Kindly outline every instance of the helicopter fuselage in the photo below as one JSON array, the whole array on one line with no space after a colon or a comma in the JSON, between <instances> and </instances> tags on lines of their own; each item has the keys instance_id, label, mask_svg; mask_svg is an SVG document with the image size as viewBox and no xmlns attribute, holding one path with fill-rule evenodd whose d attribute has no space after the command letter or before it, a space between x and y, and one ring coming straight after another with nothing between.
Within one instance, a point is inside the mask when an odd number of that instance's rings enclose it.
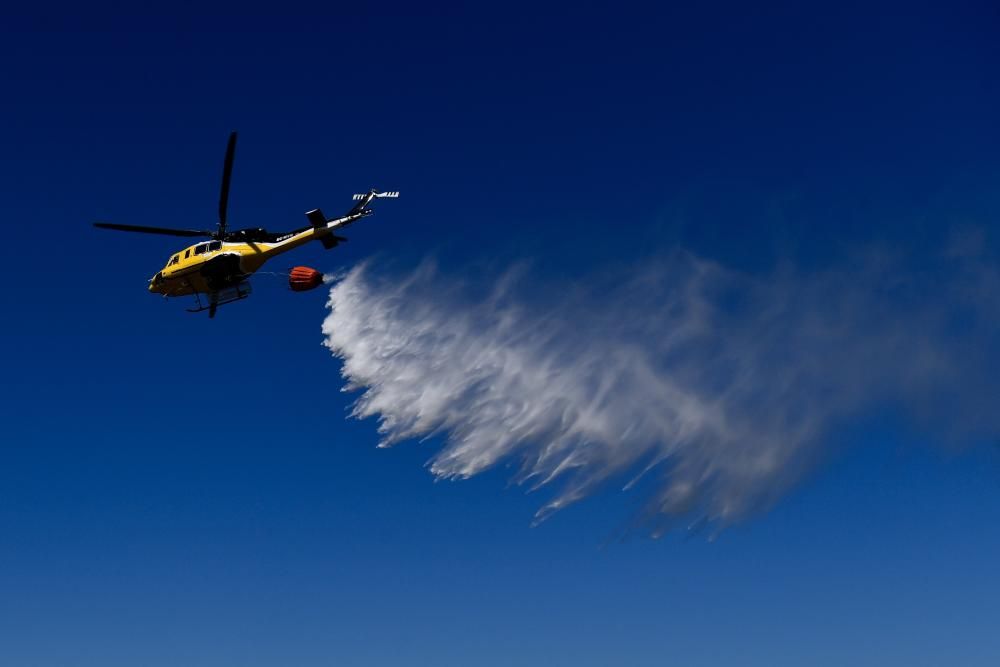
<instances>
[{"instance_id":1,"label":"helicopter fuselage","mask_svg":"<svg viewBox=\"0 0 1000 667\"><path fill-rule=\"evenodd\" d=\"M188 247L171 256L164 267L149 280L149 291L171 297L191 295L198 293L208 294L237 285L259 270L269 259L314 240L322 240L333 235L332 229L325 227L311 227L279 236L273 235L274 241L249 241L226 242L216 240L202 242Z\"/></svg>"}]
</instances>

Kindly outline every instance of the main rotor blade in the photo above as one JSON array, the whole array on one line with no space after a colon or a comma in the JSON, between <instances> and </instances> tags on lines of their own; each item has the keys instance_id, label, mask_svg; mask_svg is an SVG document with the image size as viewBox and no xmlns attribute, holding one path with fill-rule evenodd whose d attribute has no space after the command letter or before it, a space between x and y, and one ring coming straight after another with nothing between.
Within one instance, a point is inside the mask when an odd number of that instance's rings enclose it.
<instances>
[{"instance_id":1,"label":"main rotor blade","mask_svg":"<svg viewBox=\"0 0 1000 667\"><path fill-rule=\"evenodd\" d=\"M217 238L222 239L226 231L227 219L228 197L237 136L237 132L233 131L230 135L225 156L224 166L219 205L219 225L217 233Z\"/></svg>"},{"instance_id":2,"label":"main rotor blade","mask_svg":"<svg viewBox=\"0 0 1000 667\"><path fill-rule=\"evenodd\" d=\"M187 230L122 224L97 222L93 223L95 227L114 230L155 234L185 237L212 237L214 232L203 230Z\"/></svg>"}]
</instances>

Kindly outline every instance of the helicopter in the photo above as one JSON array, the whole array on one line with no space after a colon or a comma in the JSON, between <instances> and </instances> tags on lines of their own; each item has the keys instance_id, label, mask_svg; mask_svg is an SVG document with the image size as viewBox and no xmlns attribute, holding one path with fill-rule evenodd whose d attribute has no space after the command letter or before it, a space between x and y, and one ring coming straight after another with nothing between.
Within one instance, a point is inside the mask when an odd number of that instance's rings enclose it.
<instances>
[{"instance_id":1,"label":"helicopter","mask_svg":"<svg viewBox=\"0 0 1000 667\"><path fill-rule=\"evenodd\" d=\"M95 227L112 230L185 237L205 237L209 239L178 251L169 258L165 266L150 278L148 290L166 297L195 296L197 305L188 312L208 312L210 318L214 317L219 306L247 298L251 292L248 278L262 267L269 259L315 240L329 250L348 240L337 234L341 229L375 212L369 207L376 198L398 198L400 192L382 192L375 189L353 196L354 206L340 217L328 218L317 208L305 213L309 226L288 232L274 233L262 228L229 230L227 226L228 197L238 132L232 132L229 137L224 163L219 205L219 221L215 230L178 229L102 222L93 223ZM299 292L322 284L322 274L307 267L297 267L290 272L290 287ZM202 304L201 295L206 295L207 304Z\"/></svg>"}]
</instances>

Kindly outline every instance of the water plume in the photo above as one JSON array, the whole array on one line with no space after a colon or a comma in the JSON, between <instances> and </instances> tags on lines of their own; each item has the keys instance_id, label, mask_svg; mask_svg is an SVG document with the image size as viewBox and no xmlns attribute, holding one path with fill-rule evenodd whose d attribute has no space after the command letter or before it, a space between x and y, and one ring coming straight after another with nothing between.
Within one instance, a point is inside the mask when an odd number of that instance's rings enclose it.
<instances>
[{"instance_id":1,"label":"water plume","mask_svg":"<svg viewBox=\"0 0 1000 667\"><path fill-rule=\"evenodd\" d=\"M518 266L476 282L448 275L430 261L409 272L380 271L366 262L343 274L331 289L324 329L325 345L341 360L346 389L361 392L353 407L354 417L377 417L382 446L438 435L442 444L427 465L436 478L468 478L503 462L517 462L516 482L535 488L552 484L555 490L536 515L539 520L615 480L628 491L640 477L653 476L639 521L656 535L678 518L720 528L770 506L824 456L833 428L870 410L891 405L940 438L963 442L1000 433L998 395L996 339L1000 282L992 265L964 251L947 253L919 270L885 253L869 252L824 270L804 272L787 265L763 275L751 275L681 250L633 267L606 271L562 284L545 283L529 266Z\"/></svg>"}]
</instances>

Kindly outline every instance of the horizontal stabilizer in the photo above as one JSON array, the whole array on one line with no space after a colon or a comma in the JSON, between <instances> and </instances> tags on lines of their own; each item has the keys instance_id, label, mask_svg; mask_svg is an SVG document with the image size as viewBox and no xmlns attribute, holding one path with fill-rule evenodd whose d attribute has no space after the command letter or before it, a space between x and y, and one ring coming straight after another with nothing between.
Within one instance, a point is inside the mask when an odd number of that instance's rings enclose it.
<instances>
[{"instance_id":1,"label":"horizontal stabilizer","mask_svg":"<svg viewBox=\"0 0 1000 667\"><path fill-rule=\"evenodd\" d=\"M305 214L310 223L314 227L326 227L327 219L321 210L317 208L308 212Z\"/></svg>"},{"instance_id":2,"label":"horizontal stabilizer","mask_svg":"<svg viewBox=\"0 0 1000 667\"><path fill-rule=\"evenodd\" d=\"M329 250L335 248L340 242L345 242L349 239L343 237L332 234L322 236L320 240L325 249Z\"/></svg>"}]
</instances>

